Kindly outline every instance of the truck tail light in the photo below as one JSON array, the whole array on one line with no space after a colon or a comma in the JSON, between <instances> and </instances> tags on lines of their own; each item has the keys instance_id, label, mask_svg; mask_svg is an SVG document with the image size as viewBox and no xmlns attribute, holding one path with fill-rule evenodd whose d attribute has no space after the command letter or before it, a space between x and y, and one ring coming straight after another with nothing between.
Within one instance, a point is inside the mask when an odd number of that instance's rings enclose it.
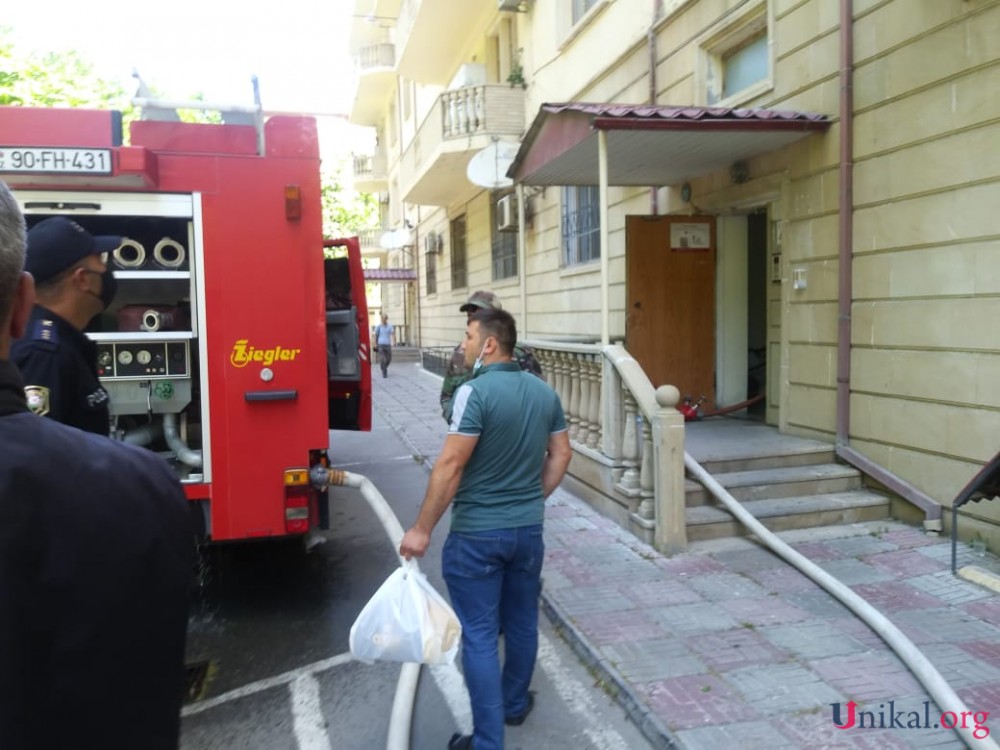
<instances>
[{"instance_id":1,"label":"truck tail light","mask_svg":"<svg viewBox=\"0 0 1000 750\"><path fill-rule=\"evenodd\" d=\"M309 482L308 469L293 469L284 471L285 499L285 533L290 534L303 534L308 532L310 527L310 508L311 488Z\"/></svg>"},{"instance_id":2,"label":"truck tail light","mask_svg":"<svg viewBox=\"0 0 1000 750\"><path fill-rule=\"evenodd\" d=\"M301 217L301 193L299 185L286 185L284 189L285 207L286 220L299 220Z\"/></svg>"}]
</instances>

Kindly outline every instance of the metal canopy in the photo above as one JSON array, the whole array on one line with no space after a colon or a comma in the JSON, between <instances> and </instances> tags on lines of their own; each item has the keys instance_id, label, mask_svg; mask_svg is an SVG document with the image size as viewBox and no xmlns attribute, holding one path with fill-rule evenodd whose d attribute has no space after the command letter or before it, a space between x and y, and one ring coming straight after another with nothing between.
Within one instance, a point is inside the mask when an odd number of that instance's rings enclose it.
<instances>
[{"instance_id":1,"label":"metal canopy","mask_svg":"<svg viewBox=\"0 0 1000 750\"><path fill-rule=\"evenodd\" d=\"M607 185L650 186L675 185L729 167L732 163L784 147L812 133L828 129L830 122L826 115L773 110L574 103L542 104L508 173L516 182L528 185L598 185L599 160L598 133L605 130L607 137Z\"/></svg>"},{"instance_id":2,"label":"metal canopy","mask_svg":"<svg viewBox=\"0 0 1000 750\"><path fill-rule=\"evenodd\" d=\"M417 279L417 272L413 269L391 269L379 268L377 269L369 268L364 270L364 277L366 281L413 281Z\"/></svg>"}]
</instances>

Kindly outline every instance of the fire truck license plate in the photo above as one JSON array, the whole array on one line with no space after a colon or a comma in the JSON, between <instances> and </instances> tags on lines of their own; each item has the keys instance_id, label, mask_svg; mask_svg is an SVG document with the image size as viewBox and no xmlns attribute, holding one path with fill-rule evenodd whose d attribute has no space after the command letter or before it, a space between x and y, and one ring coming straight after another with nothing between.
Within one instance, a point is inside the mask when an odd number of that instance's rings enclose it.
<instances>
[{"instance_id":1,"label":"fire truck license plate","mask_svg":"<svg viewBox=\"0 0 1000 750\"><path fill-rule=\"evenodd\" d=\"M0 146L0 172L35 173L68 173L111 174L112 170L111 154L110 149L10 147Z\"/></svg>"}]
</instances>

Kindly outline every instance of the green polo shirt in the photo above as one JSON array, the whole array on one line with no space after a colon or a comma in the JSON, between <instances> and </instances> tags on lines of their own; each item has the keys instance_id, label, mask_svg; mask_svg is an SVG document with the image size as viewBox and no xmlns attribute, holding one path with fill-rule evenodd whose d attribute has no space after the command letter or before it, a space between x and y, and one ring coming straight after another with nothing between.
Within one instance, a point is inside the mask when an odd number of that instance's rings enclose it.
<instances>
[{"instance_id":1,"label":"green polo shirt","mask_svg":"<svg viewBox=\"0 0 1000 750\"><path fill-rule=\"evenodd\" d=\"M482 367L476 376L462 385L455 393L449 433L479 437L478 442L464 470L452 506L451 531L462 532L515 528L543 523L544 501L541 474L550 435L567 430L564 414L558 395L549 385L535 375L522 371L516 362L502 362Z\"/></svg>"}]
</instances>

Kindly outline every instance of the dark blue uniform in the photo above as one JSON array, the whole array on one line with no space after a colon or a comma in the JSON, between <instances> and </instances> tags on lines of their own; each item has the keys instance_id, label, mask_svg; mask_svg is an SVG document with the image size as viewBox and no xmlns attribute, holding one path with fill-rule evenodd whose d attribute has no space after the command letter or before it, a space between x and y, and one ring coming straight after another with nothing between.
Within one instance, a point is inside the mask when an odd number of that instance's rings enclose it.
<instances>
[{"instance_id":1,"label":"dark blue uniform","mask_svg":"<svg viewBox=\"0 0 1000 750\"><path fill-rule=\"evenodd\" d=\"M25 337L12 343L10 359L20 370L25 382L29 408L36 413L83 430L107 436L110 432L109 395L100 384L96 370L97 345L65 320L44 307L37 305L33 309Z\"/></svg>"},{"instance_id":2,"label":"dark blue uniform","mask_svg":"<svg viewBox=\"0 0 1000 750\"><path fill-rule=\"evenodd\" d=\"M188 596L194 572L194 538L184 492L167 464L148 451L73 429L28 411L22 379L12 364L0 359L0 747L4 750L94 749L107 750L172 750L178 746Z\"/></svg>"}]
</instances>

